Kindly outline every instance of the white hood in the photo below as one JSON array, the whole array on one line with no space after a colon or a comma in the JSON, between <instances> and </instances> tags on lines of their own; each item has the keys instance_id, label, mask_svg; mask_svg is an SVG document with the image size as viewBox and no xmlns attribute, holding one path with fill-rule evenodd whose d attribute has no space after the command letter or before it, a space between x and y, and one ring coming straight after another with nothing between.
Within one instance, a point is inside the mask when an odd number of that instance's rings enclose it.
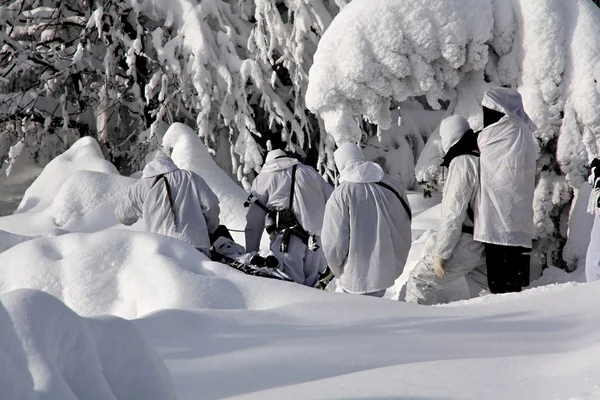
<instances>
[{"instance_id":1,"label":"white hood","mask_svg":"<svg viewBox=\"0 0 600 400\"><path fill-rule=\"evenodd\" d=\"M380 182L385 175L383 169L377 164L372 162L356 161L348 164L340 174L339 182L370 183Z\"/></svg>"},{"instance_id":2,"label":"white hood","mask_svg":"<svg viewBox=\"0 0 600 400\"><path fill-rule=\"evenodd\" d=\"M364 161L364 157L360 148L355 143L342 143L334 153L334 158L337 168L340 173L339 182L368 183L380 182L384 176L384 171L378 164Z\"/></svg>"},{"instance_id":3,"label":"white hood","mask_svg":"<svg viewBox=\"0 0 600 400\"><path fill-rule=\"evenodd\" d=\"M275 159L285 157L287 156L285 152L283 150L279 149L277 149L269 151L265 159L265 163L267 163Z\"/></svg>"},{"instance_id":4,"label":"white hood","mask_svg":"<svg viewBox=\"0 0 600 400\"><path fill-rule=\"evenodd\" d=\"M178 167L174 163L171 158L165 157L160 157L153 160L147 164L143 171L142 178L151 178L163 174L169 173L178 170Z\"/></svg>"},{"instance_id":5,"label":"white hood","mask_svg":"<svg viewBox=\"0 0 600 400\"><path fill-rule=\"evenodd\" d=\"M529 129L534 132L537 128L525 111L520 93L516 89L502 88L493 88L485 92L482 102L482 106L505 114L510 117L512 117L528 125Z\"/></svg>"},{"instance_id":6,"label":"white hood","mask_svg":"<svg viewBox=\"0 0 600 400\"><path fill-rule=\"evenodd\" d=\"M448 153L449 149L457 143L467 131L471 129L466 119L459 115L454 115L445 119L441 122L439 132L441 139L444 155Z\"/></svg>"},{"instance_id":7,"label":"white hood","mask_svg":"<svg viewBox=\"0 0 600 400\"><path fill-rule=\"evenodd\" d=\"M273 159L269 159L267 156L267 162L262 166L261 172L273 172L282 170L290 168L295 165L300 163L298 160L290 157L285 157ZM271 154L272 152L268 153Z\"/></svg>"}]
</instances>

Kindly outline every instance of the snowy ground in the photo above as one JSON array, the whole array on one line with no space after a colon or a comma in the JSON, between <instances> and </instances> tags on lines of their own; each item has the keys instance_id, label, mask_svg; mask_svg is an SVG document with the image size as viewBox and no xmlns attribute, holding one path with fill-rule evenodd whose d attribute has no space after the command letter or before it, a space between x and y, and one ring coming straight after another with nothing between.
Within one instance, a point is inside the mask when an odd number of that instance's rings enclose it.
<instances>
[{"instance_id":1,"label":"snowy ground","mask_svg":"<svg viewBox=\"0 0 600 400\"><path fill-rule=\"evenodd\" d=\"M118 226L112 211L121 193L134 179L120 176L104 162L94 141L86 139L48 165L24 196L18 213L0 218L0 321L0 399L168 398L175 394L179 399L264 398L389 399L543 399L600 398L600 307L600 284L581 284L581 271L570 274L552 269L522 294L491 296L432 307L412 305L401 302L320 291L293 284L244 275L221 264L210 262L190 246L171 239L141 232L139 225L126 230ZM244 192L223 176L182 126L170 132L173 160L210 178L222 204L223 215L231 226L240 229ZM413 235L415 241L406 271L419 259L424 239L420 236L436 224L439 198L425 200L418 194L409 196L415 212ZM465 298L464 282L458 282L441 297L447 301ZM385 296L392 299L401 296L406 273ZM573 257L580 257L584 244L571 245Z\"/></svg>"}]
</instances>

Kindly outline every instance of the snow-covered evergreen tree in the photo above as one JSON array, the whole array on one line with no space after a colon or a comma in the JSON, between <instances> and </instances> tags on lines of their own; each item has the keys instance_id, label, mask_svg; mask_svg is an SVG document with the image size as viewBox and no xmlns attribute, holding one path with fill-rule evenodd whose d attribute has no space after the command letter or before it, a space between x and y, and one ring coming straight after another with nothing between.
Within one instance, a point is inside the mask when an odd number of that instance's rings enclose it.
<instances>
[{"instance_id":1,"label":"snow-covered evergreen tree","mask_svg":"<svg viewBox=\"0 0 600 400\"><path fill-rule=\"evenodd\" d=\"M61 152L79 135L93 135L99 139L106 155L122 169L139 168L145 154L156 147L165 126L175 121L184 122L195 128L222 166L231 169L246 187L261 164L265 153L272 145L307 155L316 163L320 140L320 122L307 111L304 101L310 65L320 37L346 0L242 0L238 1L216 0L131 0L127 1L47 0L9 0L0 5L0 36L3 46L0 55L1 96L0 119L0 160L6 160L11 146L22 140L42 163Z\"/></svg>"},{"instance_id":2,"label":"snow-covered evergreen tree","mask_svg":"<svg viewBox=\"0 0 600 400\"><path fill-rule=\"evenodd\" d=\"M409 99L425 98L431 108L466 116L474 129L482 128L481 99L486 89L492 86L517 87L523 96L526 110L539 128L535 133L540 149L538 157L538 180L534 203L536 234L536 250L541 265L564 266L561 255L573 193L587 176L587 157L582 141L583 132L590 129L597 137L600 133L600 99L594 89L592 71L600 56L600 42L588 39L600 35L600 11L590 0L444 0L355 0L338 15L321 41L311 70L307 99L307 105L324 119L327 130L337 142L361 139L361 131L355 120L358 115L379 125L382 130L390 129L393 121L391 110ZM439 137L434 131L418 161L416 177L430 188L439 188L442 175L438 170L440 150Z\"/></svg>"}]
</instances>

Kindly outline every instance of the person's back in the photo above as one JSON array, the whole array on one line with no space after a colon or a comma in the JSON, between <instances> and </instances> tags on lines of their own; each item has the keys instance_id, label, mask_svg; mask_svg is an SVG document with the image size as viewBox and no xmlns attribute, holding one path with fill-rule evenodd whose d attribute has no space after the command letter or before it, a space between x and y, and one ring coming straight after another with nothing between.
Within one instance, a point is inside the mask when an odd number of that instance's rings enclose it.
<instances>
[{"instance_id":1,"label":"person's back","mask_svg":"<svg viewBox=\"0 0 600 400\"><path fill-rule=\"evenodd\" d=\"M294 185L292 204L292 210L302 228L312 235L320 235L322 226L325 204L333 189L318 173L314 168L301 164L298 160L288 157L282 150L274 150L268 154L267 159L261 171L254 181L252 187L252 194L258 201L269 209L281 211L289 208L292 191L292 180ZM322 250L312 251L307 248L298 237L291 235L287 253L280 250L282 235L274 232L271 238L271 250L278 259L282 262L284 271L295 281L312 287L317 281L318 273L325 268L325 262ZM259 250L260 242L265 225L266 212L255 204L251 204L247 214L246 239L246 250L250 252Z\"/></svg>"},{"instance_id":2,"label":"person's back","mask_svg":"<svg viewBox=\"0 0 600 400\"><path fill-rule=\"evenodd\" d=\"M144 170L142 178L128 189L126 197L119 205L116 210L116 215L119 221L126 225L131 225L142 216L147 231L176 238L186 242L209 255L210 245L210 234L216 230L219 225L219 204L218 199L201 177L191 171L179 170L170 158L162 157L150 162Z\"/></svg>"},{"instance_id":3,"label":"person's back","mask_svg":"<svg viewBox=\"0 0 600 400\"><path fill-rule=\"evenodd\" d=\"M533 124L523 110L520 95L514 90L499 88L488 90L484 99L484 111L500 113L496 122L484 120L485 127L478 136L478 143L481 154L480 160L481 173L480 196L476 212L475 240L486 243L531 248L533 232L533 199L535 187L536 159L536 148L532 132Z\"/></svg>"},{"instance_id":4,"label":"person's back","mask_svg":"<svg viewBox=\"0 0 600 400\"><path fill-rule=\"evenodd\" d=\"M273 161L265 165L255 180L253 186L255 190L254 195L265 200L265 204L269 209L282 210L288 208L292 181L292 167L296 165L295 178L296 186L294 192L292 210L305 230L311 233L320 235L326 201L333 189L329 184L325 184L323 179L314 168L300 163L292 158L285 157Z\"/></svg>"},{"instance_id":5,"label":"person's back","mask_svg":"<svg viewBox=\"0 0 600 400\"><path fill-rule=\"evenodd\" d=\"M334 191L327 204L322 237L323 247L330 267L339 280L345 292L360 294L373 294L381 297L384 291L392 286L403 270L411 244L410 210L404 189L398 182L383 173L382 169L376 164L362 161L362 154L357 146L349 143L340 146L336 153L336 163L340 171L340 184Z\"/></svg>"},{"instance_id":6,"label":"person's back","mask_svg":"<svg viewBox=\"0 0 600 400\"><path fill-rule=\"evenodd\" d=\"M485 244L489 287L493 294L518 291L529 284L529 265L533 234L533 202L535 187L536 161L536 145L532 132L535 126L524 110L520 94L514 89L496 88L486 91L483 101L484 130L478 135L478 143L480 150L480 190L475 215L474 239Z\"/></svg>"}]
</instances>

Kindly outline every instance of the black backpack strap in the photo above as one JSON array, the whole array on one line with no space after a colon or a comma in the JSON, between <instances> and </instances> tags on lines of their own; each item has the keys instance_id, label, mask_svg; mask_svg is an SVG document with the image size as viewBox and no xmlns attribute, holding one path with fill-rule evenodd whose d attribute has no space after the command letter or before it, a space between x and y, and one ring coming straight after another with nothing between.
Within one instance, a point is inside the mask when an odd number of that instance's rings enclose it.
<instances>
[{"instance_id":1,"label":"black backpack strap","mask_svg":"<svg viewBox=\"0 0 600 400\"><path fill-rule=\"evenodd\" d=\"M407 203L400 195L395 189L383 182L376 182L376 184L382 187L387 189L393 193L399 199L407 214L410 222L411 220L412 222L412 213L408 204Z\"/></svg>"},{"instance_id":2,"label":"black backpack strap","mask_svg":"<svg viewBox=\"0 0 600 400\"><path fill-rule=\"evenodd\" d=\"M162 175L158 175L153 183L151 188L152 188L161 180L164 182L171 213L172 214L174 223L176 228L177 228L176 216L172 194L170 186L164 174L160 174Z\"/></svg>"},{"instance_id":3,"label":"black backpack strap","mask_svg":"<svg viewBox=\"0 0 600 400\"><path fill-rule=\"evenodd\" d=\"M288 208L289 210L293 210L293 202L295 190L295 180L296 176L297 164L295 164L292 169L292 173L291 179L292 177L291 184L290 195Z\"/></svg>"}]
</instances>

